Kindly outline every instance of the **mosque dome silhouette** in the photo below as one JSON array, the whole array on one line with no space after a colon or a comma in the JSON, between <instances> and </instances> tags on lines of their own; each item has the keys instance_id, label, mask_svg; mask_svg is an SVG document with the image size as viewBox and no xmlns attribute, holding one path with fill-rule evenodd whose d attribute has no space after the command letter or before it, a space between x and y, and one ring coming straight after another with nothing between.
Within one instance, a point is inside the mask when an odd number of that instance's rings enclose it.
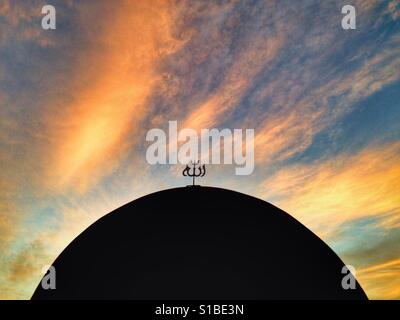
<instances>
[{"instance_id":1,"label":"mosque dome silhouette","mask_svg":"<svg viewBox=\"0 0 400 320\"><path fill-rule=\"evenodd\" d=\"M323 241L291 216L273 205L253 197L225 189L195 186L165 190L142 197L117 209L98 220L78 236L60 255L53 264L56 271L56 290L46 290L39 284L31 299L330 299L368 299L358 282L355 289L343 290L342 285L344 263Z\"/></svg>"}]
</instances>

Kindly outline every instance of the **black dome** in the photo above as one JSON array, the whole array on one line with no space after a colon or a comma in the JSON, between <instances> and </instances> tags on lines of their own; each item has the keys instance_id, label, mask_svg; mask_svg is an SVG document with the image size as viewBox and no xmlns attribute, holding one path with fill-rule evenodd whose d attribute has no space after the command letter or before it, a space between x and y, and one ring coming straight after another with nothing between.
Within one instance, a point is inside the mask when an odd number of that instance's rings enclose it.
<instances>
[{"instance_id":1,"label":"black dome","mask_svg":"<svg viewBox=\"0 0 400 320\"><path fill-rule=\"evenodd\" d=\"M76 238L53 263L56 269L56 290L45 290L39 285L32 298L37 299L367 299L358 282L356 290L345 290L341 287L343 262L325 243L291 216L267 202L239 193L223 189L196 186L172 189L151 194L127 204L98 220Z\"/></svg>"}]
</instances>

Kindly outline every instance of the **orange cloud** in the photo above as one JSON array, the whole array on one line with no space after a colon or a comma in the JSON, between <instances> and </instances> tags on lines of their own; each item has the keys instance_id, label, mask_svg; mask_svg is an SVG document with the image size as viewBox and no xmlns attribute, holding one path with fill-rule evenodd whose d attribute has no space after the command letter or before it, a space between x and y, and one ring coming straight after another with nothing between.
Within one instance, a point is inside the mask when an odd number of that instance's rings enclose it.
<instances>
[{"instance_id":1,"label":"orange cloud","mask_svg":"<svg viewBox=\"0 0 400 320\"><path fill-rule=\"evenodd\" d=\"M120 159L125 146L132 144L136 141L127 141L127 135L133 136L146 112L146 100L150 94L154 84L160 76L157 72L157 63L166 55L176 50L180 43L171 37L170 30L173 19L171 12L164 1L153 1L153 3L144 2L126 3L115 6L115 12L108 13L107 25L102 25L101 39L94 34L94 42L87 52L82 52L82 59L76 69L75 81L80 84L76 92L72 92L73 102L61 104L61 110L54 110L49 119L49 135L54 137L53 154L50 154L50 163L47 177L51 182L51 187L73 186L77 191L83 191L101 177L111 172ZM99 17L91 16L87 11L83 16L91 21ZM88 32L93 34L98 26L94 24Z\"/></svg>"},{"instance_id":2,"label":"orange cloud","mask_svg":"<svg viewBox=\"0 0 400 320\"><path fill-rule=\"evenodd\" d=\"M381 264L374 265L357 271L357 278L362 284L370 299L400 299L400 259L394 259Z\"/></svg>"},{"instance_id":3,"label":"orange cloud","mask_svg":"<svg viewBox=\"0 0 400 320\"><path fill-rule=\"evenodd\" d=\"M336 226L346 221L369 216L384 215L390 212L393 226L397 226L400 213L400 196L398 192L400 188L400 143L393 143L388 145L369 148L355 155L344 155L316 164L294 165L282 169L263 183L263 197L269 199L278 199L274 201L282 208L296 217L306 225L321 234L330 231ZM387 220L386 227L391 227Z\"/></svg>"}]
</instances>

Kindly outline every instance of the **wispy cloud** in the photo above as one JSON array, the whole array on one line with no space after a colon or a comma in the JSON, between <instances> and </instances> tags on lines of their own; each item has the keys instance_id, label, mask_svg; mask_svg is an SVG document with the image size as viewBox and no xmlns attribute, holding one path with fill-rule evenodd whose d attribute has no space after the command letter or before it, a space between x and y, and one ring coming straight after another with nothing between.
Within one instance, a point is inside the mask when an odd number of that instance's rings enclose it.
<instances>
[{"instance_id":1,"label":"wispy cloud","mask_svg":"<svg viewBox=\"0 0 400 320\"><path fill-rule=\"evenodd\" d=\"M288 166L283 168L262 183L263 197L272 200L288 212L295 216L308 226L322 234L336 227L345 221L365 217L377 215L384 215L390 212L400 215L400 198L397 191L400 187L400 147L399 143L371 147L357 154L346 154L335 157L322 162ZM396 219L392 217L393 227L397 225ZM392 226L387 222L387 227Z\"/></svg>"},{"instance_id":2,"label":"wispy cloud","mask_svg":"<svg viewBox=\"0 0 400 320\"><path fill-rule=\"evenodd\" d=\"M400 299L400 259L396 259L381 264L372 266L358 271L357 274L358 279L362 282L365 288L369 294L370 299Z\"/></svg>"}]
</instances>

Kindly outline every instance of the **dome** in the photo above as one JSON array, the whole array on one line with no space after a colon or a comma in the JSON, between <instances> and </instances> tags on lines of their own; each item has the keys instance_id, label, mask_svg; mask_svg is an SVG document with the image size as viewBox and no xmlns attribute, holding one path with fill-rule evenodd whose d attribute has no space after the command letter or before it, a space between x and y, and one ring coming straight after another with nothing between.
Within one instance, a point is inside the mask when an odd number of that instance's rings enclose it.
<instances>
[{"instance_id":1,"label":"dome","mask_svg":"<svg viewBox=\"0 0 400 320\"><path fill-rule=\"evenodd\" d=\"M366 295L358 283L355 290L344 290L341 285L343 263L337 255L319 238L291 216L273 205L253 197L225 189L195 186L171 189L151 194L131 202L102 217L83 232L63 251L53 264L56 271L56 290L44 290L39 284L32 298L37 299L366 299Z\"/></svg>"}]
</instances>

